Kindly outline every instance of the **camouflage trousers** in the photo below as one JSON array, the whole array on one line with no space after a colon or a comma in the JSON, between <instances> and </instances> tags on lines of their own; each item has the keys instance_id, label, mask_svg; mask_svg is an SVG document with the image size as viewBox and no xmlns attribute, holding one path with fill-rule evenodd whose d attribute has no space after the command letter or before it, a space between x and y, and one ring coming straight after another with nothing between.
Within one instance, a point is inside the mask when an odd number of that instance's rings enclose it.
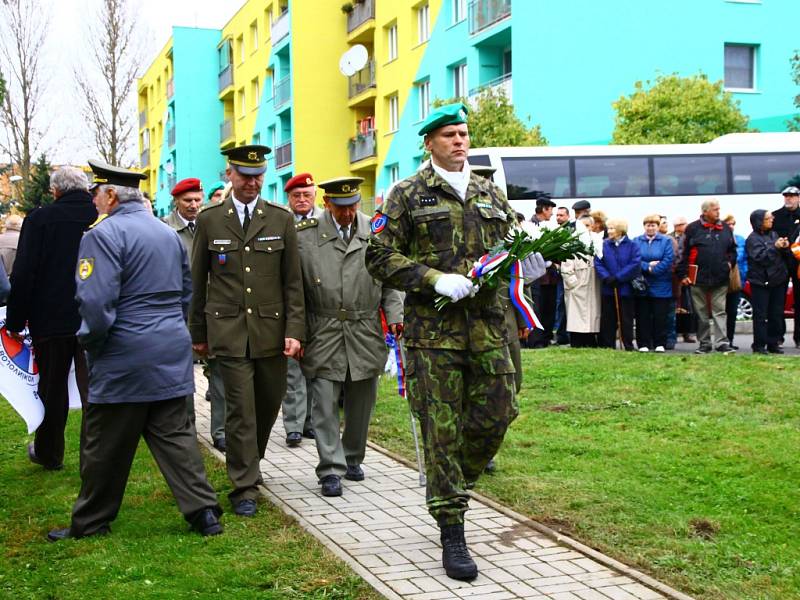
<instances>
[{"instance_id":1,"label":"camouflage trousers","mask_svg":"<svg viewBox=\"0 0 800 600\"><path fill-rule=\"evenodd\" d=\"M519 413L514 391L514 370L507 345L500 348L482 352L408 347L406 365L407 389L410 406L421 425L427 476L427 508L440 526L463 523L468 504L467 489L472 486L501 445L508 426Z\"/></svg>"}]
</instances>

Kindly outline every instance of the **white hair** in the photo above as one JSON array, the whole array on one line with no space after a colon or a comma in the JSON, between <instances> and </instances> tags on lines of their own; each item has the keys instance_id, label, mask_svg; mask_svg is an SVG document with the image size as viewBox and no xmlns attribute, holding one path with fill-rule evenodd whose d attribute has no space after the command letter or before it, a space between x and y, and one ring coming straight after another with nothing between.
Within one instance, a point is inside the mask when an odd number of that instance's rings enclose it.
<instances>
[{"instance_id":1,"label":"white hair","mask_svg":"<svg viewBox=\"0 0 800 600\"><path fill-rule=\"evenodd\" d=\"M50 185L54 188L61 194L74 190L87 191L89 184L86 174L80 169L70 166L62 166L50 175Z\"/></svg>"},{"instance_id":2,"label":"white hair","mask_svg":"<svg viewBox=\"0 0 800 600\"><path fill-rule=\"evenodd\" d=\"M137 188L123 186L112 184L102 184L97 191L101 192L107 192L108 188L112 188L115 190L119 203L123 203L133 201L137 201L142 202L143 198L139 189Z\"/></svg>"}]
</instances>

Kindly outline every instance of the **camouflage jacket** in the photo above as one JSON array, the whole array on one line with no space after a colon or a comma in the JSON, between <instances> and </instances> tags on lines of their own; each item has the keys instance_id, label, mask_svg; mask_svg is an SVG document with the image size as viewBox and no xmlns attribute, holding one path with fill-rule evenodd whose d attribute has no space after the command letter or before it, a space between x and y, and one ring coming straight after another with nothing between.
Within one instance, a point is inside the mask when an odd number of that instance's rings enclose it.
<instances>
[{"instance_id":1,"label":"camouflage jacket","mask_svg":"<svg viewBox=\"0 0 800 600\"><path fill-rule=\"evenodd\" d=\"M404 315L406 346L415 347L484 351L508 344L508 336L503 307L496 290L484 286L474 298L463 300L438 312L434 305L435 296L434 283L441 273L467 274L477 260L503 239L514 221L514 213L502 191L493 182L472 174L464 202L430 165L396 185L371 221L372 233L366 255L366 265L371 275L390 287L406 292Z\"/></svg>"}]
</instances>

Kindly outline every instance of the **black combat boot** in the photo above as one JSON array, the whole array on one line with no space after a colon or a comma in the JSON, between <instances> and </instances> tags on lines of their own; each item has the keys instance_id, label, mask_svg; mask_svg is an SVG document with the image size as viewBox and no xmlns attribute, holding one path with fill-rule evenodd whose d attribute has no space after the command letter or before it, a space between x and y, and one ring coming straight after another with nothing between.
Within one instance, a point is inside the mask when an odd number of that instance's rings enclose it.
<instances>
[{"instance_id":1,"label":"black combat boot","mask_svg":"<svg viewBox=\"0 0 800 600\"><path fill-rule=\"evenodd\" d=\"M463 524L445 525L440 526L443 552L442 562L447 576L453 579L465 581L472 581L478 576L478 569L470 554L466 544Z\"/></svg>"}]
</instances>

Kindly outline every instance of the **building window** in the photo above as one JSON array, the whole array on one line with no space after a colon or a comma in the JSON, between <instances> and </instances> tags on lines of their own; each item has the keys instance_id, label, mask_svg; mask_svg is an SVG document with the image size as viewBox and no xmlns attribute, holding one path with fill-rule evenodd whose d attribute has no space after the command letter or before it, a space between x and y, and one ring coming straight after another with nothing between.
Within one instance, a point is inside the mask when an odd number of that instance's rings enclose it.
<instances>
[{"instance_id":1,"label":"building window","mask_svg":"<svg viewBox=\"0 0 800 600\"><path fill-rule=\"evenodd\" d=\"M729 89L755 89L755 66L756 46L725 44L724 51L724 79L725 87Z\"/></svg>"},{"instance_id":2,"label":"building window","mask_svg":"<svg viewBox=\"0 0 800 600\"><path fill-rule=\"evenodd\" d=\"M393 24L387 31L388 57L388 61L396 60L398 56L398 36L397 25Z\"/></svg>"},{"instance_id":3,"label":"building window","mask_svg":"<svg viewBox=\"0 0 800 600\"><path fill-rule=\"evenodd\" d=\"M251 83L251 91L253 102L253 108L258 108L260 101L260 93L259 82L258 78L254 78Z\"/></svg>"},{"instance_id":4,"label":"building window","mask_svg":"<svg viewBox=\"0 0 800 600\"><path fill-rule=\"evenodd\" d=\"M259 145L261 144L261 137L260 133L254 133L253 136L252 140L252 144Z\"/></svg>"},{"instance_id":5,"label":"building window","mask_svg":"<svg viewBox=\"0 0 800 600\"><path fill-rule=\"evenodd\" d=\"M241 118L245 115L246 111L246 100L245 91L243 87L238 91L239 103L240 113L239 117Z\"/></svg>"},{"instance_id":6,"label":"building window","mask_svg":"<svg viewBox=\"0 0 800 600\"><path fill-rule=\"evenodd\" d=\"M466 97L468 93L467 80L467 66L465 62L453 68L454 97L458 98L461 97Z\"/></svg>"},{"instance_id":7,"label":"building window","mask_svg":"<svg viewBox=\"0 0 800 600\"><path fill-rule=\"evenodd\" d=\"M390 184L396 183L400 178L400 170L398 164L394 164L389 167L389 176Z\"/></svg>"},{"instance_id":8,"label":"building window","mask_svg":"<svg viewBox=\"0 0 800 600\"><path fill-rule=\"evenodd\" d=\"M419 105L419 120L421 121L428 117L430 105L430 84L428 80L417 84L417 88Z\"/></svg>"},{"instance_id":9,"label":"building window","mask_svg":"<svg viewBox=\"0 0 800 600\"><path fill-rule=\"evenodd\" d=\"M452 0L452 23L454 24L462 21L466 19L467 13L467 0Z\"/></svg>"},{"instance_id":10,"label":"building window","mask_svg":"<svg viewBox=\"0 0 800 600\"><path fill-rule=\"evenodd\" d=\"M388 97L389 121L389 131L392 132L397 131L399 127L399 100L397 94Z\"/></svg>"},{"instance_id":11,"label":"building window","mask_svg":"<svg viewBox=\"0 0 800 600\"><path fill-rule=\"evenodd\" d=\"M231 40L226 39L223 43L219 50L219 71L221 72L233 63L233 50Z\"/></svg>"},{"instance_id":12,"label":"building window","mask_svg":"<svg viewBox=\"0 0 800 600\"><path fill-rule=\"evenodd\" d=\"M251 23L250 28L250 35L252 47L253 52L258 49L259 44L258 33L258 29L257 20Z\"/></svg>"},{"instance_id":13,"label":"building window","mask_svg":"<svg viewBox=\"0 0 800 600\"><path fill-rule=\"evenodd\" d=\"M429 25L429 8L428 4L424 4L417 9L418 31L418 43L424 43L430 38Z\"/></svg>"},{"instance_id":14,"label":"building window","mask_svg":"<svg viewBox=\"0 0 800 600\"><path fill-rule=\"evenodd\" d=\"M277 184L271 184L269 187L269 201L276 202L278 202L277 189Z\"/></svg>"},{"instance_id":15,"label":"building window","mask_svg":"<svg viewBox=\"0 0 800 600\"><path fill-rule=\"evenodd\" d=\"M237 40L237 44L239 48L239 53L240 63L244 63L245 59L245 47L244 38L243 36L239 36Z\"/></svg>"}]
</instances>

